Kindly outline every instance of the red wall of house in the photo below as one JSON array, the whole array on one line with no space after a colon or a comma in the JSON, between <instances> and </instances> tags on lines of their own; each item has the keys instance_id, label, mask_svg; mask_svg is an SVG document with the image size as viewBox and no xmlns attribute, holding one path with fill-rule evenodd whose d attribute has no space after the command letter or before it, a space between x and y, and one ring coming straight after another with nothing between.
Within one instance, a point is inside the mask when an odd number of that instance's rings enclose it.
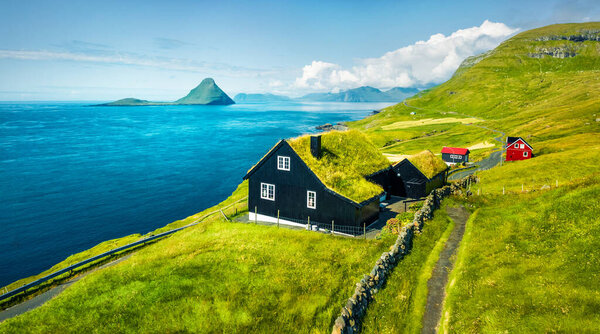
<instances>
[{"instance_id":1,"label":"red wall of house","mask_svg":"<svg viewBox=\"0 0 600 334\"><path fill-rule=\"evenodd\" d=\"M519 148L514 148L513 146L515 145L513 145L508 148L507 147L506 156L506 161L513 161L530 159L532 155L532 150L526 145L525 144L523 149ZM523 153L523 152L528 152L526 158ZM518 143L522 143L521 141L517 141Z\"/></svg>"}]
</instances>

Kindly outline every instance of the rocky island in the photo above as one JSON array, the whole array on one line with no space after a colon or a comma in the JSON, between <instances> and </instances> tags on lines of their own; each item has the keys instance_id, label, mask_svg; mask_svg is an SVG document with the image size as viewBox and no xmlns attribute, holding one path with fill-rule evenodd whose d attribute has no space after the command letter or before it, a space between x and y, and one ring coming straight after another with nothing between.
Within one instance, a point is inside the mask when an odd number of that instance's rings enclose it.
<instances>
[{"instance_id":1,"label":"rocky island","mask_svg":"<svg viewBox=\"0 0 600 334\"><path fill-rule=\"evenodd\" d=\"M173 102L155 102L133 98L126 98L112 102L96 105L99 106L140 106L163 105L229 105L235 103L224 91L220 89L212 78L206 78L195 88L190 91L186 96Z\"/></svg>"}]
</instances>

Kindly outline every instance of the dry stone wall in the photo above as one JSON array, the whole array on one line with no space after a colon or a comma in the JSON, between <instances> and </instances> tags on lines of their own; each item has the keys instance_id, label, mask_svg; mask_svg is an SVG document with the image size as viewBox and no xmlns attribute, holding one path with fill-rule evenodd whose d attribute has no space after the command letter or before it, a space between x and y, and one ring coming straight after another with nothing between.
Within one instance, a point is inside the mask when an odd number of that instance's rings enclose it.
<instances>
[{"instance_id":1,"label":"dry stone wall","mask_svg":"<svg viewBox=\"0 0 600 334\"><path fill-rule=\"evenodd\" d=\"M412 246L412 241L415 233L420 232L423 227L425 221L432 218L434 210L439 208L442 199L452 194L462 193L469 183L474 183L478 179L474 176L469 176L451 184L438 189L433 190L426 198L422 207L415 215L412 223L402 228L394 244L389 252L384 252L376 262L369 275L365 275L356 285L355 290L353 294L342 308L339 316L335 321L332 332L334 334L348 334L360 332L361 327L360 322L374 296L383 285L391 272L397 264L408 253Z\"/></svg>"}]
</instances>

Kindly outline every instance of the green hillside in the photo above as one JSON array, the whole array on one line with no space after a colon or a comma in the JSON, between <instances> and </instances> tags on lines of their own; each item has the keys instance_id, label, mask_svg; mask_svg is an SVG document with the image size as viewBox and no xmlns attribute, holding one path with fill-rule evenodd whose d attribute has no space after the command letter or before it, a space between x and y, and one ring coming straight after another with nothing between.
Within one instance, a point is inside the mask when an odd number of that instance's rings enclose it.
<instances>
[{"instance_id":1,"label":"green hillside","mask_svg":"<svg viewBox=\"0 0 600 334\"><path fill-rule=\"evenodd\" d=\"M554 25L520 33L484 55L467 59L450 80L363 120L348 125L364 133L380 152L395 155L408 155L428 150L438 154L443 146L474 146L472 158L483 158L500 147L498 131L525 138L534 148L534 159L508 163L477 173L481 181L472 187L472 197L451 197L444 206L465 205L473 214L469 220L448 285L441 332L473 333L596 332L600 321L600 227L598 199L600 194L600 23ZM394 237L384 233L380 239L362 240L250 224L228 223L214 217L205 222L140 250L118 265L92 273L43 306L0 324L0 333L41 332L331 332L332 323L363 274L368 274L378 256L393 243ZM415 237L413 250L405 257L376 296L365 317L363 332L419 332L428 287L424 283L453 225L444 211L438 211L434 219L426 223L423 232ZM248 192L244 183L227 202L243 198Z\"/></svg>"},{"instance_id":2,"label":"green hillside","mask_svg":"<svg viewBox=\"0 0 600 334\"><path fill-rule=\"evenodd\" d=\"M471 188L475 196L465 199L454 198L454 205L464 205L476 213L470 219L458 256L458 263L450 278L440 332L449 333L511 332L518 333L551 332L595 332L600 319L600 260L598 205L600 178L600 23L554 25L520 33L486 54L468 59L449 81L374 116L349 124L366 132L384 153L409 154L425 148L438 154L443 146L469 146L484 142L493 143L494 147L482 150L488 152L501 146L492 139L499 136L498 130L512 136L522 136L533 146L536 157L527 161L512 162L478 173L481 181ZM398 318L423 314L422 291L415 287L415 274L399 274L380 292L365 319L366 332L420 332L421 320ZM422 259L413 270L426 270L425 255L415 252L415 259ZM475 116L478 122L459 122ZM410 122L421 125L404 128ZM446 118L449 122L431 122Z\"/></svg>"}]
</instances>

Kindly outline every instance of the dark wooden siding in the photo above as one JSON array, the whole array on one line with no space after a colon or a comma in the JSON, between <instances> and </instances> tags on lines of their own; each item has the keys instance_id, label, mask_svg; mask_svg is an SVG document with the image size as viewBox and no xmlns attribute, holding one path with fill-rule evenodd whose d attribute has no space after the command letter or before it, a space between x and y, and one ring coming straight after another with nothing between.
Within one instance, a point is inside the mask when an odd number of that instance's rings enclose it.
<instances>
[{"instance_id":1,"label":"dark wooden siding","mask_svg":"<svg viewBox=\"0 0 600 334\"><path fill-rule=\"evenodd\" d=\"M457 154L443 153L442 154L442 158L445 162L458 163L468 162L468 154L464 155Z\"/></svg>"},{"instance_id":2,"label":"dark wooden siding","mask_svg":"<svg viewBox=\"0 0 600 334\"><path fill-rule=\"evenodd\" d=\"M403 196L411 198L418 198L426 196L432 190L442 186L445 182L445 172L440 173L430 180L411 163L407 160L404 160L392 167L396 175L400 174L401 184L404 189L404 194Z\"/></svg>"},{"instance_id":3,"label":"dark wooden siding","mask_svg":"<svg viewBox=\"0 0 600 334\"><path fill-rule=\"evenodd\" d=\"M405 186L402 179L398 176L396 171L391 167L377 172L366 177L366 179L381 186L385 192L391 195L398 196L406 196L405 190Z\"/></svg>"},{"instance_id":4,"label":"dark wooden siding","mask_svg":"<svg viewBox=\"0 0 600 334\"><path fill-rule=\"evenodd\" d=\"M360 208L327 189L286 142L279 146L249 177L249 211L254 212L256 206L257 213L277 217L277 210L280 210L280 217L285 218L306 221L310 215L311 222L330 224L333 219L337 225L362 226L363 219L372 217L373 206L378 209L379 201L375 200L374 204L370 204ZM275 185L275 201L260 198L261 183L267 183ZM290 171L277 170L277 156L290 156ZM316 209L307 208L307 190L316 192Z\"/></svg>"}]
</instances>

